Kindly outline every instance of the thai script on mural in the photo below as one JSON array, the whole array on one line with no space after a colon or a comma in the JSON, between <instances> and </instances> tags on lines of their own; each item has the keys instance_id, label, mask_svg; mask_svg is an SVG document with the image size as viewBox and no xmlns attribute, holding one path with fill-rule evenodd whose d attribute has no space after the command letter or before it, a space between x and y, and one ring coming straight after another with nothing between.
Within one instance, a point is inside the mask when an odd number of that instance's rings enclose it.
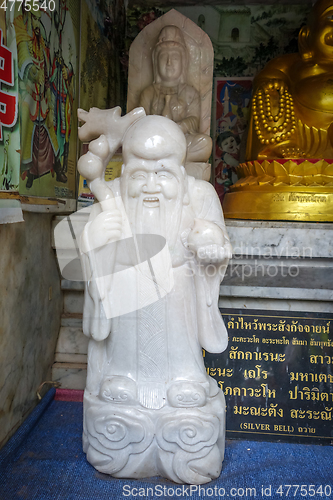
<instances>
[{"instance_id":1,"label":"thai script on mural","mask_svg":"<svg viewBox=\"0 0 333 500\"><path fill-rule=\"evenodd\" d=\"M325 347L333 347L333 340L328 339L324 341L318 340L316 340L312 338L310 341L310 346Z\"/></svg>"},{"instance_id":2,"label":"thai script on mural","mask_svg":"<svg viewBox=\"0 0 333 500\"><path fill-rule=\"evenodd\" d=\"M307 427L298 427L297 431L300 433L305 433L314 434L316 433L316 429L315 428Z\"/></svg>"},{"instance_id":3,"label":"thai script on mural","mask_svg":"<svg viewBox=\"0 0 333 500\"><path fill-rule=\"evenodd\" d=\"M220 387L223 391L226 396L229 395L237 396L252 397L258 398L262 397L267 398L276 398L276 389L270 390L267 384L261 384L260 387L253 388L249 387L229 387L231 386L224 387L224 381L219 381L218 383Z\"/></svg>"},{"instance_id":4,"label":"thai script on mural","mask_svg":"<svg viewBox=\"0 0 333 500\"><path fill-rule=\"evenodd\" d=\"M284 195L279 193L280 194L275 194L272 199L273 202L283 202L285 201L285 197Z\"/></svg>"},{"instance_id":5,"label":"thai script on mural","mask_svg":"<svg viewBox=\"0 0 333 500\"><path fill-rule=\"evenodd\" d=\"M258 380L262 377L263 379L267 379L268 375L268 371L264 370L261 369L261 365L255 365L255 370L253 369L247 370L246 368L244 371L244 378L246 379L251 378L258 379Z\"/></svg>"},{"instance_id":6,"label":"thai script on mural","mask_svg":"<svg viewBox=\"0 0 333 500\"><path fill-rule=\"evenodd\" d=\"M233 369L229 369L223 368L224 369L219 368L207 367L207 374L211 376L230 377L232 377L233 373Z\"/></svg>"},{"instance_id":7,"label":"thai script on mural","mask_svg":"<svg viewBox=\"0 0 333 500\"><path fill-rule=\"evenodd\" d=\"M310 363L315 364L319 363L322 364L333 364L333 356L325 355L326 356L320 355L310 355Z\"/></svg>"},{"instance_id":8,"label":"thai script on mural","mask_svg":"<svg viewBox=\"0 0 333 500\"><path fill-rule=\"evenodd\" d=\"M333 418L333 374L330 369L333 364L333 342L330 318L320 315L267 315L262 311L231 312L227 313L222 312L229 334L229 346L226 352L214 359L214 355L206 353L207 373L215 378L226 398L229 432L260 433L264 435L285 433L290 437L302 437L320 439L331 439L331 426ZM302 366L297 362L302 359Z\"/></svg>"}]
</instances>

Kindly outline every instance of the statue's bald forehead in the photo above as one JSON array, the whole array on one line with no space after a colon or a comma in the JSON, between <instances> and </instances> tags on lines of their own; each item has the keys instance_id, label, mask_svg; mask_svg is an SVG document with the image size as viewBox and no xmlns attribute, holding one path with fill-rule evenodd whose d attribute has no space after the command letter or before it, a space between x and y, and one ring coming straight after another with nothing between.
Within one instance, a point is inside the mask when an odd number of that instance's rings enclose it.
<instances>
[{"instance_id":1,"label":"statue's bald forehead","mask_svg":"<svg viewBox=\"0 0 333 500\"><path fill-rule=\"evenodd\" d=\"M170 154L177 155L182 163L186 154L186 142L184 134L176 124L170 120L166 118L158 116L147 116L140 120L130 127L125 136L123 143L123 154L125 162L127 157L131 153L141 157L154 159L169 156Z\"/></svg>"}]
</instances>

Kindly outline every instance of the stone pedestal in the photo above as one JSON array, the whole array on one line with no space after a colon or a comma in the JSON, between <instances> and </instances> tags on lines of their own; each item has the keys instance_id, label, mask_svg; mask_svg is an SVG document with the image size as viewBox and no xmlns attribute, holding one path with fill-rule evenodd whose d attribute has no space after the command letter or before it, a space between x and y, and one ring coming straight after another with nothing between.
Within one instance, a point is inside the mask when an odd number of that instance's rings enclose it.
<instances>
[{"instance_id":1,"label":"stone pedestal","mask_svg":"<svg viewBox=\"0 0 333 500\"><path fill-rule=\"evenodd\" d=\"M226 223L233 248L233 258L229 265L226 276L221 286L220 299L220 307L231 308L237 308L295 311L333 312L333 287L332 283L333 273L333 224L325 223L266 222L258 221L226 220Z\"/></svg>"}]
</instances>

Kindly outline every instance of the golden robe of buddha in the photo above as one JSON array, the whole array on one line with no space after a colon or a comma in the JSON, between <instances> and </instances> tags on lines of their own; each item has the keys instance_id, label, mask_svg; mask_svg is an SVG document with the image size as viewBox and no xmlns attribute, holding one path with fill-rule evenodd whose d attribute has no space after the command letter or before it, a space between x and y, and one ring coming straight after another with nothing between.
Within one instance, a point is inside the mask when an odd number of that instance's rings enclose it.
<instances>
[{"instance_id":1,"label":"golden robe of buddha","mask_svg":"<svg viewBox=\"0 0 333 500\"><path fill-rule=\"evenodd\" d=\"M318 0L314 7L308 25L303 27L299 34L299 53L285 55L270 61L254 80L254 90L252 104L252 112L246 156L247 160L281 158L333 158L333 0Z\"/></svg>"}]
</instances>

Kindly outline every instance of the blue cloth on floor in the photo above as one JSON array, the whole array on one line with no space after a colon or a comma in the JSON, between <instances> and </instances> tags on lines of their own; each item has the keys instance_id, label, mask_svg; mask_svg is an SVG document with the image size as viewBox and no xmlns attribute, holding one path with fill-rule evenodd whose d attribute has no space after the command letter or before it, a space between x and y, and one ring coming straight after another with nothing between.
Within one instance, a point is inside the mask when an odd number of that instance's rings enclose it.
<instances>
[{"instance_id":1,"label":"blue cloth on floor","mask_svg":"<svg viewBox=\"0 0 333 500\"><path fill-rule=\"evenodd\" d=\"M100 500L144 498L163 499L190 498L194 500L205 498L268 498L272 499L295 498L333 499L333 448L329 446L228 440L226 444L226 453L220 478L206 485L192 487L185 485L177 485L162 478L151 478L143 480L118 480L98 472L88 463L82 450L82 403L54 401L54 390L50 390L45 397L4 448L0 452L0 500ZM289 489L284 485L293 485ZM301 490L301 484L307 487Z\"/></svg>"}]
</instances>

